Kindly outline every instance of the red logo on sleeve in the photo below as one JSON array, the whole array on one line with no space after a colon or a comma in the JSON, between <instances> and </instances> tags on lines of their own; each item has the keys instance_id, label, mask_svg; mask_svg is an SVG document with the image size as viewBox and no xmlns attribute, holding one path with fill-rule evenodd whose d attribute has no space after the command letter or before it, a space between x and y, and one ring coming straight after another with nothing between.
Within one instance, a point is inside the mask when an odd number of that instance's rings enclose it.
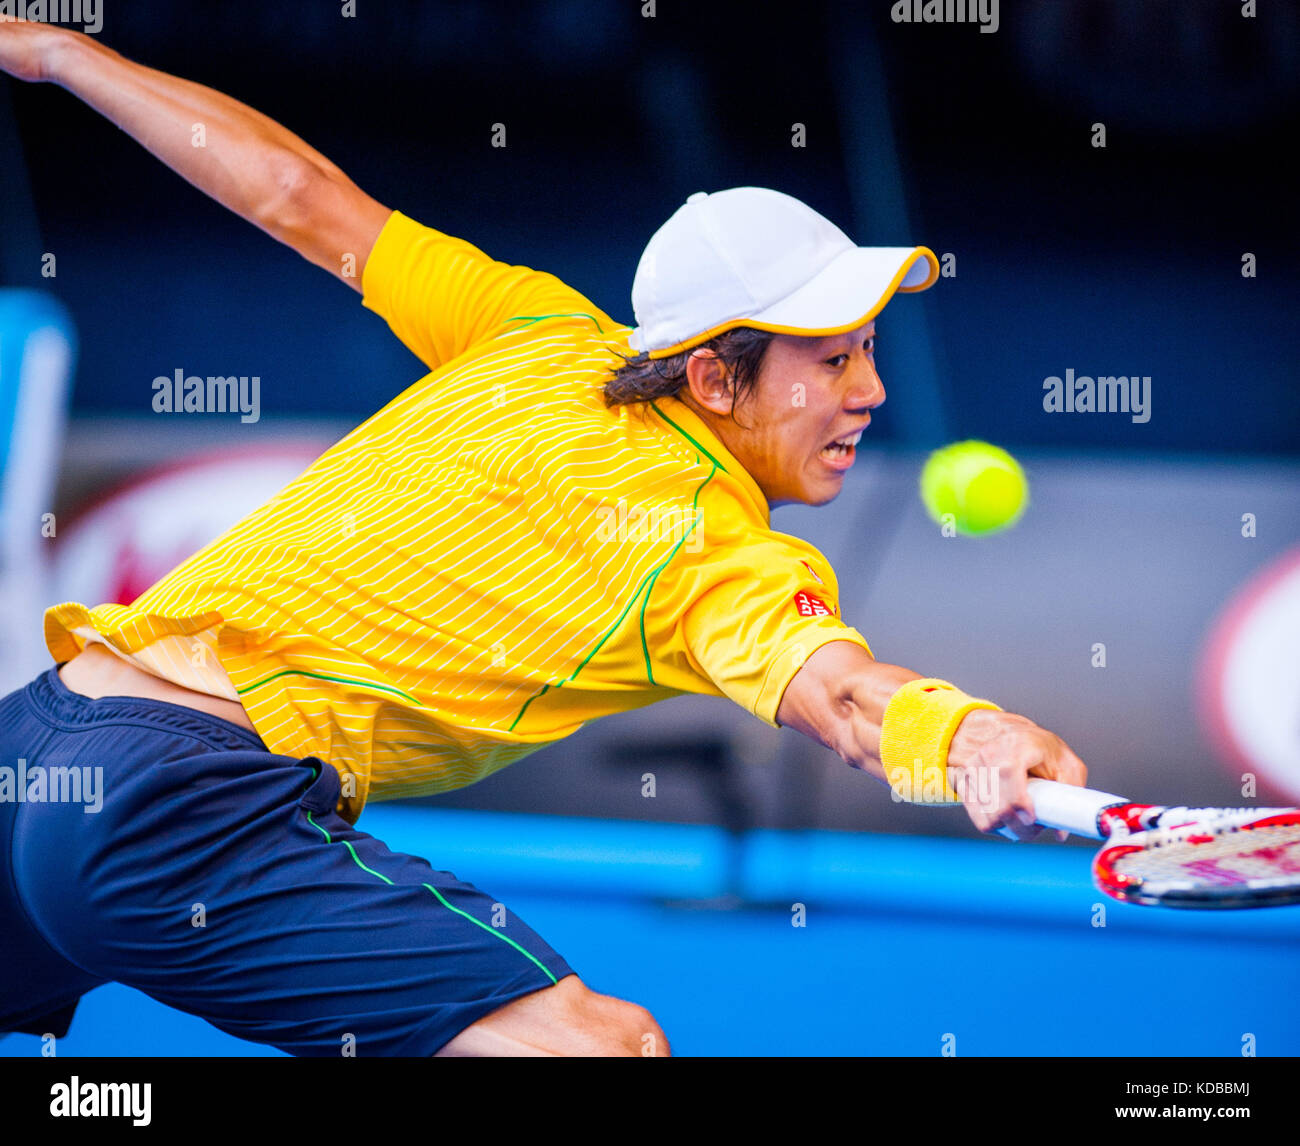
<instances>
[{"instance_id":1,"label":"red logo on sleeve","mask_svg":"<svg viewBox=\"0 0 1300 1146\"><path fill-rule=\"evenodd\" d=\"M810 592L801 590L794 596L794 602L799 615L807 617L814 616L833 616L833 611L819 598Z\"/></svg>"}]
</instances>

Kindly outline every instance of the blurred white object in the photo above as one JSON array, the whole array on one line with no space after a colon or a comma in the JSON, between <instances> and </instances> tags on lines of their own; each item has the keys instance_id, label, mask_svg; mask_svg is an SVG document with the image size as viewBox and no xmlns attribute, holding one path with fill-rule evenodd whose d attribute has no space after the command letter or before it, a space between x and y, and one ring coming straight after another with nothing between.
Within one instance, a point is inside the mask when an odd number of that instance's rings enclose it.
<instances>
[{"instance_id":1,"label":"blurred white object","mask_svg":"<svg viewBox=\"0 0 1300 1146\"><path fill-rule=\"evenodd\" d=\"M1289 799L1300 803L1300 549L1294 549L1266 567L1241 589L1218 620L1203 658L1200 710L1212 740L1235 774L1252 773Z\"/></svg>"},{"instance_id":2,"label":"blurred white object","mask_svg":"<svg viewBox=\"0 0 1300 1146\"><path fill-rule=\"evenodd\" d=\"M41 607L48 586L53 502L76 351L75 328L65 309L52 297L34 290L0 290L0 604L0 696L22 685L50 663L43 641Z\"/></svg>"}]
</instances>

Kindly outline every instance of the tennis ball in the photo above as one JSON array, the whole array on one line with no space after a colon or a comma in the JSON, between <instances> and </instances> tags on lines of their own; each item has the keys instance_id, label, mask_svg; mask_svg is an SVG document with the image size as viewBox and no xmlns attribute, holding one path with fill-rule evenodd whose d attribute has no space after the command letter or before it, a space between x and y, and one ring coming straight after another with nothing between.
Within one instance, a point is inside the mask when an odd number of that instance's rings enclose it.
<instances>
[{"instance_id":1,"label":"tennis ball","mask_svg":"<svg viewBox=\"0 0 1300 1146\"><path fill-rule=\"evenodd\" d=\"M921 497L932 518L942 525L948 513L958 534L983 535L1009 528L1020 518L1028 502L1028 484L1023 471L1015 459L1003 449L980 440L968 440L951 444L932 453L924 466L920 481Z\"/></svg>"}]
</instances>

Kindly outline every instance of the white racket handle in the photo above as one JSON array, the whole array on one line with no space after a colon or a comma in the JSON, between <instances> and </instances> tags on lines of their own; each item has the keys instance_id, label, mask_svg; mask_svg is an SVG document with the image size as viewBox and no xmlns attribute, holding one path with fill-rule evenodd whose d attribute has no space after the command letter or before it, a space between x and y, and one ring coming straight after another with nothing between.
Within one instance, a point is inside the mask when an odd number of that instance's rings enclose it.
<instances>
[{"instance_id":1,"label":"white racket handle","mask_svg":"<svg viewBox=\"0 0 1300 1146\"><path fill-rule=\"evenodd\" d=\"M1129 802L1126 798L1095 790L1043 779L1031 779L1028 783L1030 797L1034 805L1036 820L1040 825L1096 839L1104 838L1098 827L1098 817L1105 808Z\"/></svg>"},{"instance_id":2,"label":"white racket handle","mask_svg":"<svg viewBox=\"0 0 1300 1146\"><path fill-rule=\"evenodd\" d=\"M1028 781L1028 791L1034 806L1036 822L1042 826L1096 839L1105 838L1098 827L1098 818L1102 810L1108 807L1129 802L1125 798L1108 793L1049 780L1034 778ZM1012 839L1016 838L1010 829L1002 828L998 833Z\"/></svg>"}]
</instances>

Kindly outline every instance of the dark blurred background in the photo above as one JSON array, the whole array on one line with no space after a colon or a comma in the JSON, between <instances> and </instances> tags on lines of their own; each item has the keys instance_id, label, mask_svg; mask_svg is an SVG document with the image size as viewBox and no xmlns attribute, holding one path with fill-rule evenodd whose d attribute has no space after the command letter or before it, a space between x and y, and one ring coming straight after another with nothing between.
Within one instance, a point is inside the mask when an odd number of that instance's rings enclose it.
<instances>
[{"instance_id":1,"label":"dark blurred background","mask_svg":"<svg viewBox=\"0 0 1300 1146\"><path fill-rule=\"evenodd\" d=\"M750 183L800 196L864 244L926 243L956 270L924 296L895 300L880 321L879 364L888 392L843 497L826 511L779 510L774 523L820 544L839 570L845 612L882 658L953 680L1060 731L1092 765L1099 785L1225 803L1237 796L1243 745L1209 727L1198 690L1209 632L1226 603L1300 539L1300 406L1295 381L1300 242L1293 146L1300 123L1300 9L1263 1L1252 18L1225 0L1003 0L995 34L971 25L895 23L891 3L658 3L651 18L632 0L361 4L357 19L340 18L339 5L183 4L106 4L102 41L141 62L220 88L294 129L382 201L506 260L551 270L630 323L630 283L645 240L690 193ZM301 438L326 447L424 372L353 293L206 199L65 92L9 83L4 182L3 284L51 291L73 315L81 346L54 506L64 515L113 483L202 450ZM970 829L933 811L900 808L825 752L766 729L720 700L687 700L603 723L439 804L745 824L962 832ZM917 504L914 480L926 450L953 438L987 438L1018 453L1034 482L1034 508L1015 532L977 542L940 538ZM179 369L261 377L262 420L249 426L219 415L180 419L151 414L152 378ZM1043 380L1066 372L1151 377L1151 418L1044 412ZM1279 793L1300 801L1300 762L1245 753ZM657 800L641 798L639 776L650 766L665 771ZM40 254L57 252L58 278L41 278ZM1242 537L1242 513L1257 516L1258 535ZM490 146L494 123L506 125L507 147ZM1098 641L1111 650L1105 670L1092 663ZM672 723L683 738L651 744Z\"/></svg>"},{"instance_id":2,"label":"dark blurred background","mask_svg":"<svg viewBox=\"0 0 1300 1146\"><path fill-rule=\"evenodd\" d=\"M937 378L952 426L1016 446L1083 446L1280 454L1300 450L1291 320L1300 308L1296 170L1286 151L1300 134L1300 8L1267 2L1252 19L1224 0L1004 1L995 35L967 25L893 24L888 3L658 3L655 18L620 0L366 4L357 19L340 19L338 5L107 3L101 40L131 57L228 92L296 130L377 198L506 260L550 269L617 316L631 320L630 284L644 241L691 192L752 183L800 196L863 243L922 243L955 255L957 274L922 302L943 367ZM43 249L61 253L59 281L49 285L6 226L8 282L51 286L76 313L83 347L74 411L136 415L153 376L190 361L263 377L265 414L362 419L419 374L419 367L351 294L189 187L72 97L39 86L13 91ZM1117 418L1051 418L1040 409L1042 378L1095 363L1096 372L1153 376L1157 416L1140 427ZM892 409L907 406L907 378L898 382L871 433L878 444L909 438ZM1258 279L1241 279L1242 253L1258 255ZM882 324L882 370L899 353ZM506 124L508 147L490 146L491 124ZM1106 124L1106 148L1091 147L1092 123ZM790 146L793 124L805 124L807 147Z\"/></svg>"}]
</instances>

